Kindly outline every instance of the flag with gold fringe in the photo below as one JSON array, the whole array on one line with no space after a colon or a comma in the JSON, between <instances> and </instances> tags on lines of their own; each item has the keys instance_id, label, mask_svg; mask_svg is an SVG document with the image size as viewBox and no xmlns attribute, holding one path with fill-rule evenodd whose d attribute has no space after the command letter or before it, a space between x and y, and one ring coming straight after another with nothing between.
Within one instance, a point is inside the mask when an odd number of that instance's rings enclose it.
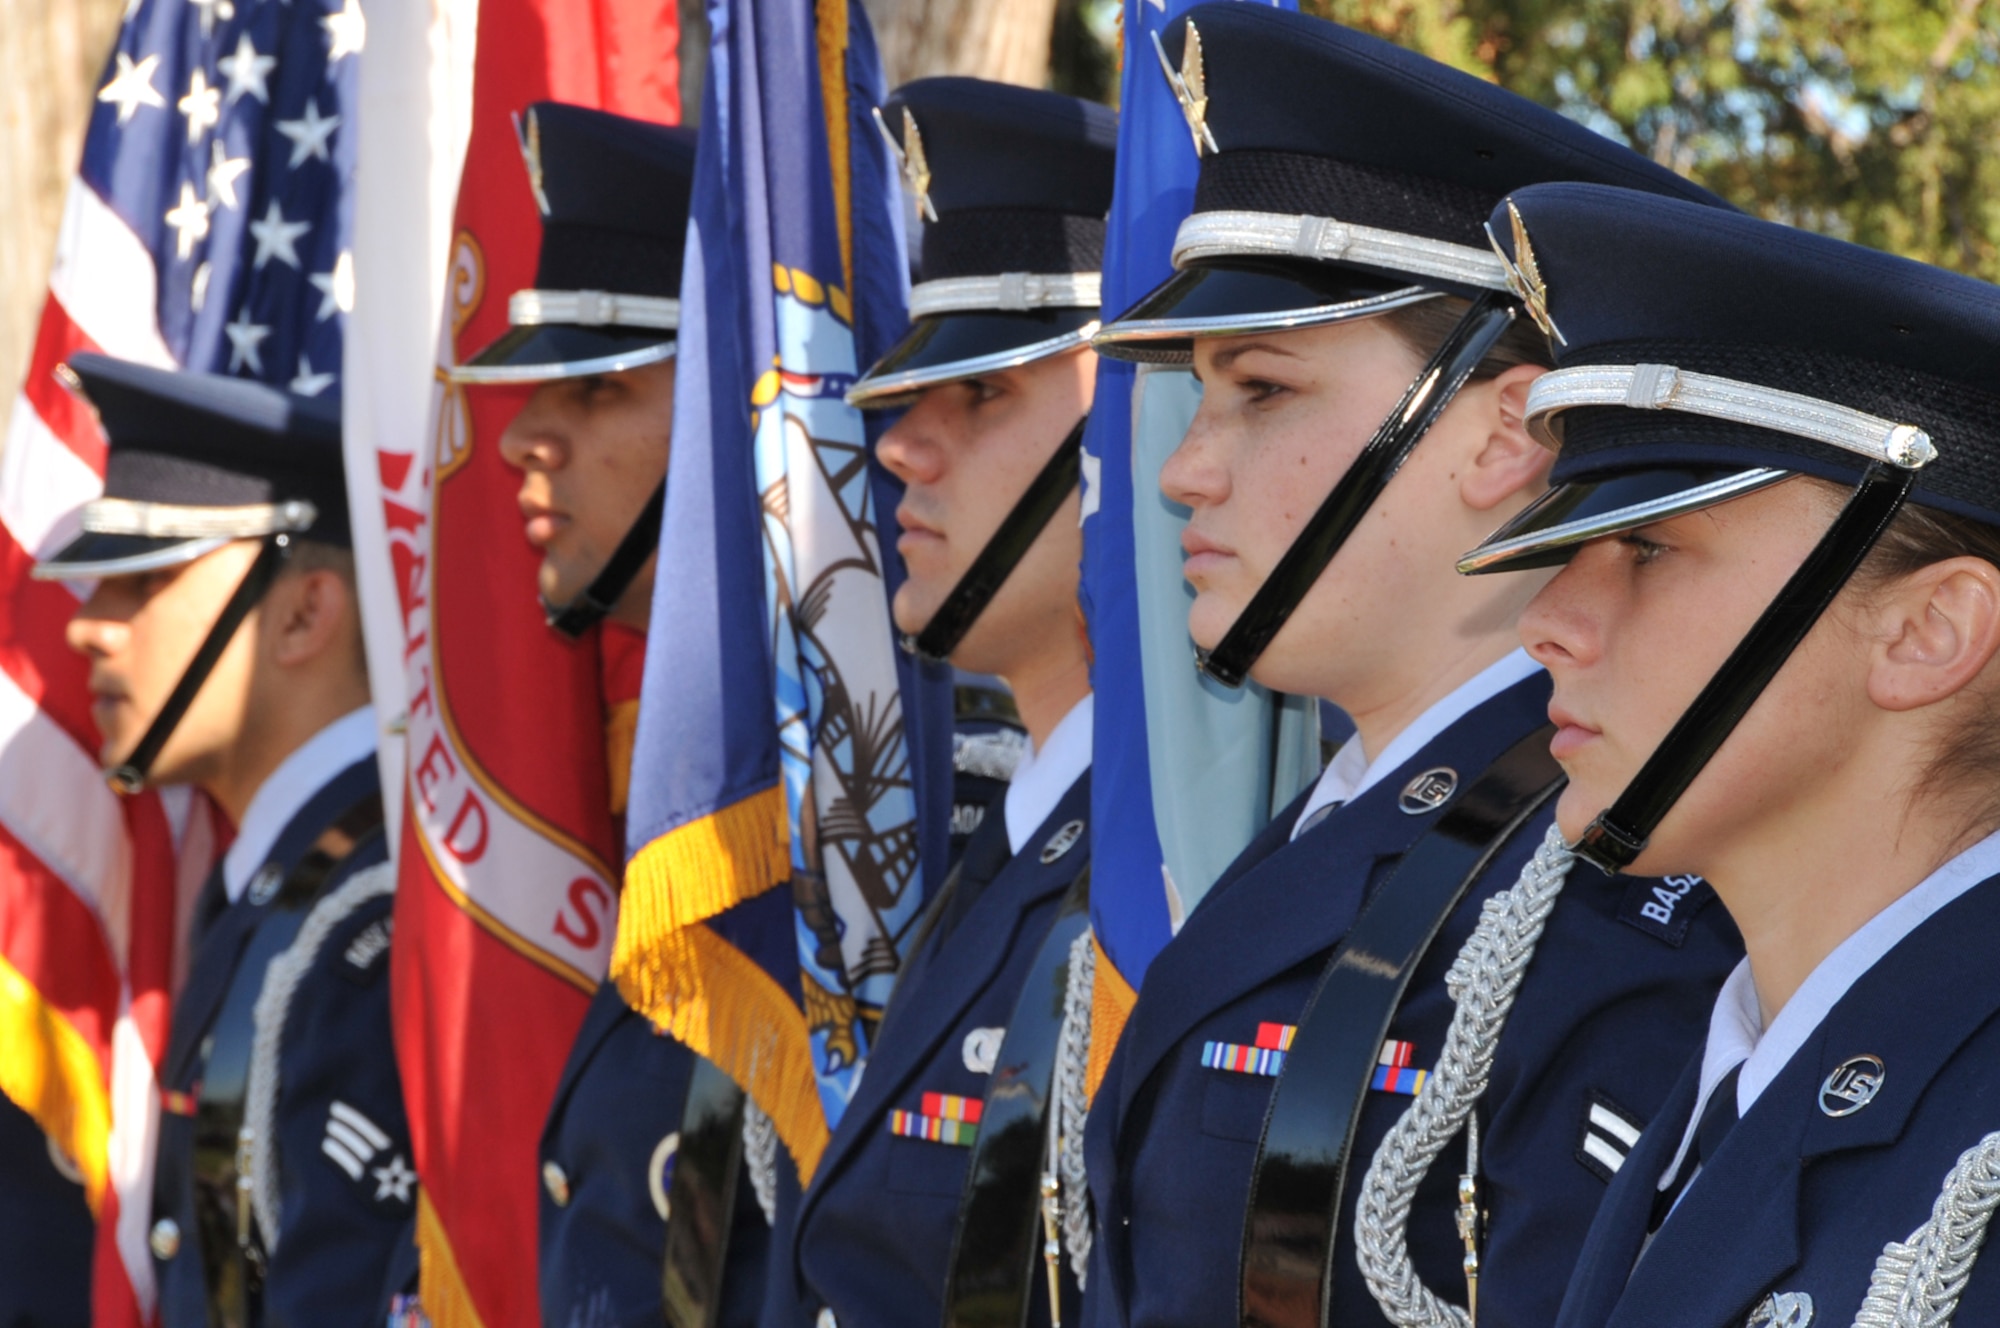
<instances>
[{"instance_id":1,"label":"flag with gold fringe","mask_svg":"<svg viewBox=\"0 0 2000 1328\"><path fill-rule=\"evenodd\" d=\"M731 1075L772 1120L806 1178L849 1097L946 842L949 782L949 676L895 650L888 606L901 570L881 530L898 501L894 481L871 460L872 427L843 397L856 377L905 327L906 274L895 173L869 117L883 90L871 32L858 0L710 0L711 49L685 270L672 462L628 816L630 858L611 965L625 999Z\"/></svg>"}]
</instances>

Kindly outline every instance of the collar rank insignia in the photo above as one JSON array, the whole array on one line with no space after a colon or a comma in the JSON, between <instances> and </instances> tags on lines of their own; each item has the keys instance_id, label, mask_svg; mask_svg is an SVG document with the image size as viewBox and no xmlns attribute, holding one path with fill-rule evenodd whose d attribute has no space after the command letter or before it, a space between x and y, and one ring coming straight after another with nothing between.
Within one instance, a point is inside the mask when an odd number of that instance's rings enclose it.
<instances>
[{"instance_id":1,"label":"collar rank insignia","mask_svg":"<svg viewBox=\"0 0 2000 1328\"><path fill-rule=\"evenodd\" d=\"M519 116L515 117L516 134L529 180L530 187L541 216L548 217L550 206L544 187L544 175L542 166L538 118L531 108L526 114L525 121Z\"/></svg>"},{"instance_id":2,"label":"collar rank insignia","mask_svg":"<svg viewBox=\"0 0 2000 1328\"><path fill-rule=\"evenodd\" d=\"M1373 1090L1413 1096L1419 1093L1428 1077L1428 1071L1411 1067L1416 1053L1413 1043L1390 1039L1383 1043L1370 1086Z\"/></svg>"},{"instance_id":3,"label":"collar rank insignia","mask_svg":"<svg viewBox=\"0 0 2000 1328\"><path fill-rule=\"evenodd\" d=\"M1205 119L1208 106L1201 44L1198 32L1191 21L1186 28L1186 39L1181 67L1177 72L1166 54L1157 31L1150 34L1162 69L1187 121L1197 156L1220 151Z\"/></svg>"},{"instance_id":4,"label":"collar rank insignia","mask_svg":"<svg viewBox=\"0 0 2000 1328\"><path fill-rule=\"evenodd\" d=\"M1281 1074L1287 1053L1296 1035L1297 1026L1274 1023L1259 1023L1253 1045L1214 1041L1205 1042L1201 1060L1202 1067L1273 1077Z\"/></svg>"},{"instance_id":5,"label":"collar rank insignia","mask_svg":"<svg viewBox=\"0 0 2000 1328\"><path fill-rule=\"evenodd\" d=\"M1514 255L1511 259L1493 234L1490 224L1486 227L1489 242L1505 268L1509 285L1537 326L1557 343L1566 347L1567 342L1549 313L1547 288L1532 249L1523 218L1510 198L1508 208L1511 225Z\"/></svg>"},{"instance_id":6,"label":"collar rank insignia","mask_svg":"<svg viewBox=\"0 0 2000 1328\"><path fill-rule=\"evenodd\" d=\"M920 1112L893 1110L889 1117L889 1130L893 1135L967 1147L974 1143L983 1114L983 1100L955 1095L928 1092L923 1094Z\"/></svg>"},{"instance_id":7,"label":"collar rank insignia","mask_svg":"<svg viewBox=\"0 0 2000 1328\"><path fill-rule=\"evenodd\" d=\"M919 130L908 107L903 108L903 135L901 140L890 130L878 106L872 113L878 128L889 148L918 211L926 220L935 223L939 218L929 196L931 173Z\"/></svg>"}]
</instances>

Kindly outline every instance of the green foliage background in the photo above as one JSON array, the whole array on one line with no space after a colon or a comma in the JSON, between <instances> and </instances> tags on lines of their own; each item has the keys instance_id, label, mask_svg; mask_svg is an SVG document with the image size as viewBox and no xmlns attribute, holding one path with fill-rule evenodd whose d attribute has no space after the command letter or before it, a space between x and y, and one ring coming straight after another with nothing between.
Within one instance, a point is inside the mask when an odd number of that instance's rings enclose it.
<instances>
[{"instance_id":1,"label":"green foliage background","mask_svg":"<svg viewBox=\"0 0 2000 1328\"><path fill-rule=\"evenodd\" d=\"M1303 0L1308 11L1368 30L1507 87L1610 133L1754 213L2000 281L2000 0Z\"/></svg>"}]
</instances>

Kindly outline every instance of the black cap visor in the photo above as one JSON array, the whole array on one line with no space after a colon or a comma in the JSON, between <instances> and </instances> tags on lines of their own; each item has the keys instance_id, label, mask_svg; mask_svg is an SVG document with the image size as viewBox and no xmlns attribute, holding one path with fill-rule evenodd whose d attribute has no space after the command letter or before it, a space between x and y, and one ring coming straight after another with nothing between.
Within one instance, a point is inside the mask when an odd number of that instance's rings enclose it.
<instances>
[{"instance_id":1,"label":"black cap visor","mask_svg":"<svg viewBox=\"0 0 2000 1328\"><path fill-rule=\"evenodd\" d=\"M1098 327L1099 311L1093 308L1063 308L1029 312L969 311L943 314L918 320L907 334L856 382L846 395L847 402L865 409L893 408L929 387L1005 370L1086 346Z\"/></svg>"},{"instance_id":2,"label":"black cap visor","mask_svg":"<svg viewBox=\"0 0 2000 1328\"><path fill-rule=\"evenodd\" d=\"M456 382L479 384L520 384L626 371L673 357L677 346L676 333L667 329L547 323L515 326L448 374Z\"/></svg>"},{"instance_id":3,"label":"black cap visor","mask_svg":"<svg viewBox=\"0 0 2000 1328\"><path fill-rule=\"evenodd\" d=\"M1194 339L1296 329L1369 317L1435 297L1441 292L1397 276L1305 260L1235 258L1197 261L1164 282L1095 335L1092 346L1106 357L1142 363L1185 365L1191 362Z\"/></svg>"},{"instance_id":4,"label":"black cap visor","mask_svg":"<svg viewBox=\"0 0 2000 1328\"><path fill-rule=\"evenodd\" d=\"M37 580L85 580L148 573L188 563L232 541L234 536L166 537L94 532L83 532L49 558L38 561L30 574Z\"/></svg>"},{"instance_id":5,"label":"black cap visor","mask_svg":"<svg viewBox=\"0 0 2000 1328\"><path fill-rule=\"evenodd\" d=\"M1633 472L1595 481L1565 483L1552 488L1458 562L1457 571L1467 575L1546 568L1566 564L1583 544L1727 502L1793 477L1794 471L1760 466L1752 469L1657 469Z\"/></svg>"}]
</instances>

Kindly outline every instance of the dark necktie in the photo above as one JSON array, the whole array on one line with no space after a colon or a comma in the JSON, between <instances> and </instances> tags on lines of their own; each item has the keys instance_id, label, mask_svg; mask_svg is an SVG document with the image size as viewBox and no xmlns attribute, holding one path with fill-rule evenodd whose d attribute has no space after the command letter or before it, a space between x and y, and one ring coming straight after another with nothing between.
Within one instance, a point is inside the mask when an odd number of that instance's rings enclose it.
<instances>
[{"instance_id":1,"label":"dark necktie","mask_svg":"<svg viewBox=\"0 0 2000 1328\"><path fill-rule=\"evenodd\" d=\"M1695 1176L1717 1153L1727 1135L1737 1122L1737 1087L1742 1067L1740 1063L1725 1073L1709 1098L1696 1128L1693 1142L1672 1186L1658 1195L1654 1204L1649 1232L1658 1230Z\"/></svg>"}]
</instances>

